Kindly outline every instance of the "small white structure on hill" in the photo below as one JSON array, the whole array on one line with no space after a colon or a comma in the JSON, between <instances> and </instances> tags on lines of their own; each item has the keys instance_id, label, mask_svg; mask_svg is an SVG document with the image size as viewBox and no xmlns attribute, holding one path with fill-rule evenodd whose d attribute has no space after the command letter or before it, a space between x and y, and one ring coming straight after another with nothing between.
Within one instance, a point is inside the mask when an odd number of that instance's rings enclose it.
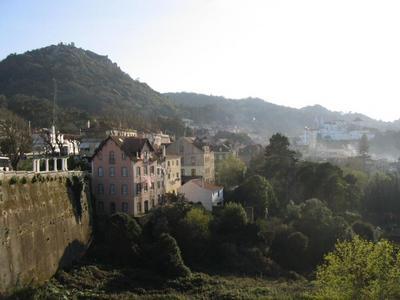
<instances>
[{"instance_id":1,"label":"small white structure on hill","mask_svg":"<svg viewBox=\"0 0 400 300\"><path fill-rule=\"evenodd\" d=\"M187 200L191 202L196 203L200 202L204 207L206 209L210 211L212 210L213 206L218 206L223 204L223 187L214 185L206 182L200 178L198 179L193 179L187 182L182 186L180 187L179 192L183 194Z\"/></svg>"}]
</instances>

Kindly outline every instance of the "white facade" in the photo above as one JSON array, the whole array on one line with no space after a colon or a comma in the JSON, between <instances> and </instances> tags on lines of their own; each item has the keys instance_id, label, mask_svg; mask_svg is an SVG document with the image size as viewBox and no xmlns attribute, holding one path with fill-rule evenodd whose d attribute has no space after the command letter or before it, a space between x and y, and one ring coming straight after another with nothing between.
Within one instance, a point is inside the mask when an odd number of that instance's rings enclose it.
<instances>
[{"instance_id":1,"label":"white facade","mask_svg":"<svg viewBox=\"0 0 400 300\"><path fill-rule=\"evenodd\" d=\"M363 135L367 135L368 139L372 139L375 135L368 130L358 129L349 129L347 124L342 121L338 121L334 122L326 122L322 124L318 131L318 133L322 139L326 140L341 141L353 141L360 140Z\"/></svg>"},{"instance_id":2,"label":"white facade","mask_svg":"<svg viewBox=\"0 0 400 300\"><path fill-rule=\"evenodd\" d=\"M50 130L46 129L43 131L48 133L43 133L39 134L37 133L32 135L33 139L33 148L35 152L50 152L50 143L53 148L55 153L60 153L60 152L64 155L79 155L79 141L74 139L69 139L64 137L64 134L60 133L56 133L54 124ZM59 145L59 144L61 145L61 150Z\"/></svg>"},{"instance_id":3,"label":"white facade","mask_svg":"<svg viewBox=\"0 0 400 300\"><path fill-rule=\"evenodd\" d=\"M169 144L171 143L171 139L169 135L160 132L158 133L146 133L142 134L143 139L144 138L146 138L149 140L153 147L158 148L159 148L164 144Z\"/></svg>"},{"instance_id":4,"label":"white facade","mask_svg":"<svg viewBox=\"0 0 400 300\"><path fill-rule=\"evenodd\" d=\"M213 206L223 205L223 187L213 185L205 182L201 179L194 179L189 181L179 188L179 192L183 194L187 200L191 202L196 203L200 202L206 210L212 211Z\"/></svg>"}]
</instances>

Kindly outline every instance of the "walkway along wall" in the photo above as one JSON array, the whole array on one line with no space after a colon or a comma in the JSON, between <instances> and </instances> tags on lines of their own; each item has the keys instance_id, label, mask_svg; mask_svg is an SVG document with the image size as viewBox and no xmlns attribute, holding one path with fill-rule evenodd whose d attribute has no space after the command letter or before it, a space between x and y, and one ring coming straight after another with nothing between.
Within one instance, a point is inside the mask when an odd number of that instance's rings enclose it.
<instances>
[{"instance_id":1,"label":"walkway along wall","mask_svg":"<svg viewBox=\"0 0 400 300\"><path fill-rule=\"evenodd\" d=\"M48 172L39 174L19 172L15 173L8 172L0 174L0 295L31 284L40 284L51 278L59 268L67 266L82 256L89 245L92 237L92 217L89 186L82 172Z\"/></svg>"}]
</instances>

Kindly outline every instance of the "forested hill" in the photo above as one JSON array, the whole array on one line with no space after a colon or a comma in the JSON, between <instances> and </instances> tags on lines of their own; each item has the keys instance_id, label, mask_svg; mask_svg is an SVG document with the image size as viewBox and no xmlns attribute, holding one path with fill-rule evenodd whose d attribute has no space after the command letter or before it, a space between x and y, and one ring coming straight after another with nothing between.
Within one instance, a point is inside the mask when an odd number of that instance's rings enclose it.
<instances>
[{"instance_id":1,"label":"forested hill","mask_svg":"<svg viewBox=\"0 0 400 300\"><path fill-rule=\"evenodd\" d=\"M400 124L397 122L391 123L378 121L361 114L355 113L350 113L346 114L331 111L319 105L310 106L299 109L282 106L270 103L258 98L235 99L229 99L222 97L191 93L166 93L167 98L175 103L186 117L195 121L207 124L214 123L224 125L233 126L237 125L241 127L257 133L261 132L270 135L276 132L281 132L290 136L294 136L300 134L305 126L315 126L315 122L317 118L324 121L337 120L344 120L350 123L356 120L359 125L382 130L393 129L400 129Z\"/></svg>"},{"instance_id":2,"label":"forested hill","mask_svg":"<svg viewBox=\"0 0 400 300\"><path fill-rule=\"evenodd\" d=\"M2 97L2 105L7 105L9 109L13 111L32 122L34 126L46 126L51 118L54 85L53 78L57 81L57 111L59 122L68 127L77 127L89 118L107 122L130 123L124 125L141 126L156 121L154 116L160 117L165 116L172 117L176 116L176 108L164 96L150 88L147 84L134 80L107 57L70 45L60 44L46 47L17 55L13 53L0 62L0 94L7 98Z\"/></svg>"},{"instance_id":3,"label":"forested hill","mask_svg":"<svg viewBox=\"0 0 400 300\"><path fill-rule=\"evenodd\" d=\"M72 44L67 45L62 43L19 54L11 54L0 63L0 106L9 109L31 123L33 127L47 127L51 125L53 106L54 80L57 84L56 125L65 132L78 132L90 119L94 125L133 127L139 129L163 129L170 133L182 134L184 130L181 118L189 118L206 125L238 126L248 132L267 137L278 131L293 137L303 132L304 126L314 126L317 118L327 121L341 119L351 122L358 118L358 125L385 130L389 129L400 130L400 121L391 123L380 122L359 114L344 114L330 111L318 105L299 109L291 108L273 104L257 98L251 98L236 100L191 93L173 93L161 94L150 88L147 84L134 80L107 57L76 47Z\"/></svg>"}]
</instances>

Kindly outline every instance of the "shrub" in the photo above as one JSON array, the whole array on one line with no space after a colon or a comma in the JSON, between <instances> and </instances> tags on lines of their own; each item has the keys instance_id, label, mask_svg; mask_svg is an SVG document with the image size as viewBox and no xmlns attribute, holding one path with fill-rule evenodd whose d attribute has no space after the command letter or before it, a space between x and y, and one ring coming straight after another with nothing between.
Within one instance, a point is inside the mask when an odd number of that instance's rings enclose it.
<instances>
[{"instance_id":1,"label":"shrub","mask_svg":"<svg viewBox=\"0 0 400 300\"><path fill-rule=\"evenodd\" d=\"M22 184L26 184L27 182L27 181L26 177L23 177L20 182Z\"/></svg>"},{"instance_id":2,"label":"shrub","mask_svg":"<svg viewBox=\"0 0 400 300\"><path fill-rule=\"evenodd\" d=\"M400 296L400 254L393 244L385 240L382 240L376 243L364 240L356 236L350 241L338 242L334 251L325 256L325 261L323 265L318 268L316 284L318 288L317 296L326 299L398 299Z\"/></svg>"},{"instance_id":3,"label":"shrub","mask_svg":"<svg viewBox=\"0 0 400 300\"><path fill-rule=\"evenodd\" d=\"M216 219L215 218L217 230L218 231L223 234L226 233L232 233L236 232L244 227L247 223L247 216L245 211L240 204L232 203L228 203L220 212Z\"/></svg>"},{"instance_id":4,"label":"shrub","mask_svg":"<svg viewBox=\"0 0 400 300\"><path fill-rule=\"evenodd\" d=\"M122 213L113 214L108 220L105 235L105 243L108 247L106 257L110 259L115 263L135 265L139 260L138 258L140 254L139 240L141 235L141 228L133 218L126 214Z\"/></svg>"},{"instance_id":5,"label":"shrub","mask_svg":"<svg viewBox=\"0 0 400 300\"><path fill-rule=\"evenodd\" d=\"M373 226L369 223L368 223L361 221L357 221L352 224L352 228L354 232L362 238L370 241L374 241L375 237L375 231Z\"/></svg>"},{"instance_id":6,"label":"shrub","mask_svg":"<svg viewBox=\"0 0 400 300\"><path fill-rule=\"evenodd\" d=\"M181 256L181 253L176 241L171 235L164 233L161 234L156 242L154 249L155 250L154 254L157 254L154 261L159 271L164 275L171 278L184 277L189 276L191 273L190 269L185 265Z\"/></svg>"},{"instance_id":7,"label":"shrub","mask_svg":"<svg viewBox=\"0 0 400 300\"><path fill-rule=\"evenodd\" d=\"M32 178L31 182L34 183L36 183L38 180L38 178L35 174Z\"/></svg>"},{"instance_id":8,"label":"shrub","mask_svg":"<svg viewBox=\"0 0 400 300\"><path fill-rule=\"evenodd\" d=\"M18 178L16 176L12 176L10 180L9 179L9 184L12 185L19 183L18 182Z\"/></svg>"}]
</instances>

